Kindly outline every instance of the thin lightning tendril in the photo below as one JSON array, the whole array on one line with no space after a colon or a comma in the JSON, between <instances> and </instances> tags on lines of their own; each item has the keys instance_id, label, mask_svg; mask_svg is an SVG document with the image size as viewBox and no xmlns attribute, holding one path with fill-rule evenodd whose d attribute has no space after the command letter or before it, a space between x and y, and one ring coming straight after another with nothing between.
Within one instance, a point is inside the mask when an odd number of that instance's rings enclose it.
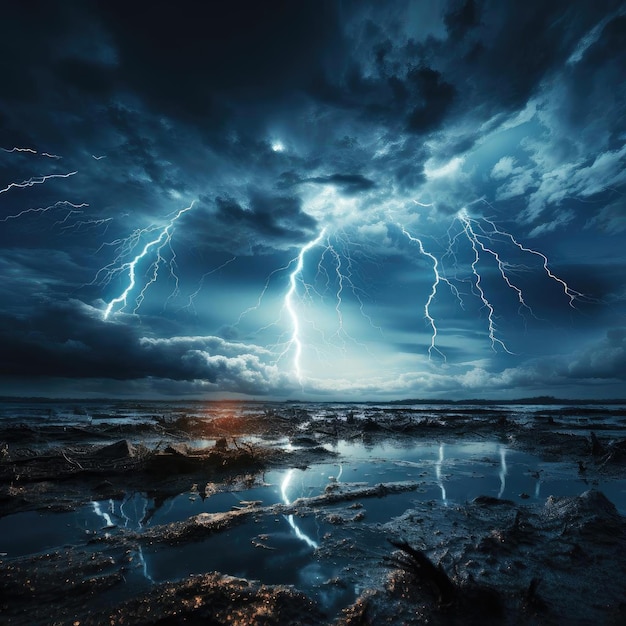
<instances>
[{"instance_id":1,"label":"thin lightning tendril","mask_svg":"<svg viewBox=\"0 0 626 626\"><path fill-rule=\"evenodd\" d=\"M59 226L61 231L65 232L74 231L80 231L105 225L104 232L106 232L113 218L74 220L74 216L83 215L82 209L89 207L88 203L77 204L67 200L60 200L44 207L35 207L24 209L14 214L6 215L0 219L0 224L30 216L39 216L61 209L67 209L65 216L55 221L52 226ZM6 193L12 189L25 189L46 183L51 179L60 178L68 178L78 173L77 170L63 174L53 174L42 176L35 176L21 182L12 182L2 189L0 193ZM6 148L0 148L4 152L10 154L23 154L39 156L57 160L64 157L46 152L40 152L32 148L24 147L15 147L10 149Z\"/></svg>"},{"instance_id":2,"label":"thin lightning tendril","mask_svg":"<svg viewBox=\"0 0 626 626\"><path fill-rule=\"evenodd\" d=\"M217 267L203 274L199 282L196 290L189 295L187 304L184 308L195 312L195 300L198 296L204 284L205 279L209 276L219 271L235 261L238 257L234 256L230 259L229 259Z\"/></svg>"},{"instance_id":3,"label":"thin lightning tendril","mask_svg":"<svg viewBox=\"0 0 626 626\"><path fill-rule=\"evenodd\" d=\"M78 173L76 170L65 174L53 174L38 176L34 176L26 180L19 183L9 183L6 188L0 189L0 194L5 193L14 188L24 188L31 187L36 185L43 184L49 180L57 178L68 178Z\"/></svg>"},{"instance_id":4,"label":"thin lightning tendril","mask_svg":"<svg viewBox=\"0 0 626 626\"><path fill-rule=\"evenodd\" d=\"M24 217L25 215L46 213L55 209L62 208L69 208L69 214L77 212L81 209L90 206L87 203L75 204L65 200L63 201L58 201L53 204L46 207L30 208L23 210L16 214L6 216L0 220L0 222L6 222Z\"/></svg>"},{"instance_id":5,"label":"thin lightning tendril","mask_svg":"<svg viewBox=\"0 0 626 626\"><path fill-rule=\"evenodd\" d=\"M24 147L16 147L9 149L5 148L1 148L1 150L7 153L29 153L35 155L40 155L44 157L53 159L57 160L62 158L61 156L53 154L46 152L39 152L35 149Z\"/></svg>"},{"instance_id":6,"label":"thin lightning tendril","mask_svg":"<svg viewBox=\"0 0 626 626\"><path fill-rule=\"evenodd\" d=\"M491 221L485 218L485 222L491 226L493 230L493 234L497 234L506 238L515 246L523 252L539 257L542 262L543 268L549 278L554 281L560 284L569 300L569 306L575 308L574 304L576 300L582 299L586 299L585 295L571 288L565 281L554 274L549 267L549 261L546 255L534 249L528 248L517 241L510 233L501 230Z\"/></svg>"}]
</instances>

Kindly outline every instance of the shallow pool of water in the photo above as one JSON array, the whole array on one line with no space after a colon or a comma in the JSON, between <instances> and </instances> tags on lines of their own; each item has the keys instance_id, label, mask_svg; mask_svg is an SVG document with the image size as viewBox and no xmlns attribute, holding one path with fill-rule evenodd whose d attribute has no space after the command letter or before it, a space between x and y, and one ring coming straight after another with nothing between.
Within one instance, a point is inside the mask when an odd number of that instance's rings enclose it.
<instances>
[{"instance_id":1,"label":"shallow pool of water","mask_svg":"<svg viewBox=\"0 0 626 626\"><path fill-rule=\"evenodd\" d=\"M188 491L159 502L141 492L128 493L123 499L94 501L72 512L24 512L0 518L0 552L5 560L56 549L85 546L96 536L122 534L126 529L141 533L148 527L182 521L200 513L226 512L253 501L265 506L317 496L329 489L339 490L407 480L418 485L416 490L360 499L348 511L346 503L314 510L305 516L260 513L249 516L243 523L199 541L177 546L156 543L136 548L134 576L149 583L176 580L187 576L212 571L274 583L292 584L317 598L331 613L355 599L363 572L347 585L336 581L349 579L350 563L327 547L337 541L349 541L370 551L373 560L385 549L385 534L377 528L405 512L420 501L431 501L443 515L446 507L462 504L482 494L521 503L543 503L548 496L578 495L593 486L604 492L622 514L626 514L626 479L590 484L570 465L543 461L534 455L512 450L500 443L479 441L471 443L366 444L341 442L332 447L342 461L311 465L305 469L272 470L256 477L256 483L243 489L214 492L202 485L191 485Z\"/></svg>"}]
</instances>

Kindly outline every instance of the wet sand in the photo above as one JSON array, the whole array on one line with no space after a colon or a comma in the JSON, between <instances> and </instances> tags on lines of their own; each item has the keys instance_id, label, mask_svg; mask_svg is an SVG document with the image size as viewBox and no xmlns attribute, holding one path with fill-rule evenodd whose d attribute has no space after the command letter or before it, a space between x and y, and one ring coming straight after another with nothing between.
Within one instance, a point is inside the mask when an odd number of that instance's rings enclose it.
<instances>
[{"instance_id":1,"label":"wet sand","mask_svg":"<svg viewBox=\"0 0 626 626\"><path fill-rule=\"evenodd\" d=\"M611 407L406 407L235 403L206 408L200 415L179 410L153 411L138 406L142 419L130 418L115 409L73 408L75 419L4 419L0 431L0 622L10 624L424 624L550 624L623 623L626 618L626 596L622 582L626 573L626 468L625 410Z\"/></svg>"}]
</instances>

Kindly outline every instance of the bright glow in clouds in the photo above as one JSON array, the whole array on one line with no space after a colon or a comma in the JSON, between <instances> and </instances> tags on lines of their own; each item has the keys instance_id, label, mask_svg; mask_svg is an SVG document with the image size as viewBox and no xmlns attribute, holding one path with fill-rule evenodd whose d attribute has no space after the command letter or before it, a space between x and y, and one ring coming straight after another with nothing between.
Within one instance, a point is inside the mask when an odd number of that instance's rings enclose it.
<instances>
[{"instance_id":1,"label":"bright glow in clouds","mask_svg":"<svg viewBox=\"0 0 626 626\"><path fill-rule=\"evenodd\" d=\"M303 390L311 382L304 374L305 351L314 353L333 345L345 348L347 341L363 346L347 332L344 311L347 289L370 328L378 328L366 313L361 294L365 291L354 282L353 250L361 252L366 243L353 240L347 232L353 232L361 214L356 198L342 196L332 185L324 185L321 191L309 198L306 208L311 215L324 224L317 235L299 248L298 254L283 267L271 272L256 304L240 314L237 324L247 315L259 309L275 275L287 274L288 284L282 298L282 307L289 329L283 331L289 338L275 345L276 365L290 356L289 372ZM430 341L427 351L429 359L436 353L444 363L448 358L438 343L439 327L433 312L441 283L445 284L461 309L465 309L465 298L476 298L486 316L485 329L493 350L500 349L509 355L514 354L499 336L496 324L497 309L488 292L489 288L483 280L483 269L489 262L496 268L505 287L513 293L518 301L520 316L526 313L537 320L513 274L521 266L507 259L513 252L538 258L546 275L562 289L571 307L582 295L550 270L547 256L521 244L509 233L498 228L493 221L477 216L471 216L466 207L456 214L447 230L448 243L439 250L426 248L423 238L412 233L404 224L387 220L386 229L397 228L411 245L415 246L417 255L428 260L432 273L429 290L424 295L424 319L430 330ZM125 277L126 285L120 294L108 302L104 311L104 319L126 307L133 292L137 292L133 313L138 313L149 287L157 282L160 268L165 266L178 291L179 279L175 271L176 254L172 246L172 233L179 220L195 206L193 202L172 215L164 225L153 224L109 245L117 246L116 259L99 271L96 279L107 285L117 276ZM336 327L334 333L325 333L320 326L329 323L325 318L325 295L332 293ZM194 304L205 277L213 271L204 274L199 285L189 298L189 303ZM304 303L315 308L314 317L304 317ZM317 341L310 338L311 332L303 333L304 322L317 333ZM137 266L147 263L148 268L140 282ZM433 205L413 200L412 204L420 209L430 209ZM462 294L463 285L471 284L471 294ZM397 215L398 209L391 210L388 202L384 213ZM316 275L312 281L304 278L314 268ZM285 320L282 315L273 325L284 326ZM234 257L218 267L222 269L234 261ZM168 263L163 253L167 247L169 259Z\"/></svg>"},{"instance_id":2,"label":"bright glow in clouds","mask_svg":"<svg viewBox=\"0 0 626 626\"><path fill-rule=\"evenodd\" d=\"M458 173L464 162L464 157L453 157L450 161L439 167L433 167L430 161L426 162L424 169L424 173L428 179L436 179L448 177Z\"/></svg>"}]
</instances>

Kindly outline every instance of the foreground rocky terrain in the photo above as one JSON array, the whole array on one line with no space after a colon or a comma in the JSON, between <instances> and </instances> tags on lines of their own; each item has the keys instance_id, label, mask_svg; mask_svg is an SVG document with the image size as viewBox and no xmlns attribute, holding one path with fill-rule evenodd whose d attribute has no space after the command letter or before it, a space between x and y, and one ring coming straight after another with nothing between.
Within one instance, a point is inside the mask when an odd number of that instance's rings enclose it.
<instances>
[{"instance_id":1,"label":"foreground rocky terrain","mask_svg":"<svg viewBox=\"0 0 626 626\"><path fill-rule=\"evenodd\" d=\"M50 549L13 554L9 543L0 545L0 622L10 624L418 624L618 624L626 621L626 520L617 510L625 503L608 500L601 487L622 480L626 459L626 440L621 436L624 415L618 410L538 409L523 416L503 408L443 409L438 412L406 408L330 409L312 414L305 405L272 405L263 409L192 416L172 412L139 422L89 417L67 426L5 421L0 432L0 522L13 532L19 520L40 525L42 534L56 520L76 520L87 511L100 517L101 524L68 534L68 542ZM514 500L487 493L462 501L447 500L442 477L436 472L441 497L428 497L428 478L419 463L400 460L412 471L404 481L383 472L373 481L351 481L343 475L343 444L403 452L422 442L443 442L450 445L483 440L494 441L509 450L531 453L571 474L578 487L572 496L520 493ZM284 493L273 502L243 498L268 489L267 473L337 465L338 476L326 476L324 488L289 500ZM223 552L222 569L156 577L149 564L167 556L168 562L183 562L202 550ZM220 495L243 494L235 504L158 524L162 512L182 500L217 502ZM302 584L274 584L272 571L282 568L321 573L307 592ZM228 556L245 548L256 563L259 577L240 577ZM134 519L127 510L141 498L143 509ZM486 461L478 460L473 474L483 473ZM501 473L507 471L503 452ZM305 530L314 526L315 538Z\"/></svg>"}]
</instances>

